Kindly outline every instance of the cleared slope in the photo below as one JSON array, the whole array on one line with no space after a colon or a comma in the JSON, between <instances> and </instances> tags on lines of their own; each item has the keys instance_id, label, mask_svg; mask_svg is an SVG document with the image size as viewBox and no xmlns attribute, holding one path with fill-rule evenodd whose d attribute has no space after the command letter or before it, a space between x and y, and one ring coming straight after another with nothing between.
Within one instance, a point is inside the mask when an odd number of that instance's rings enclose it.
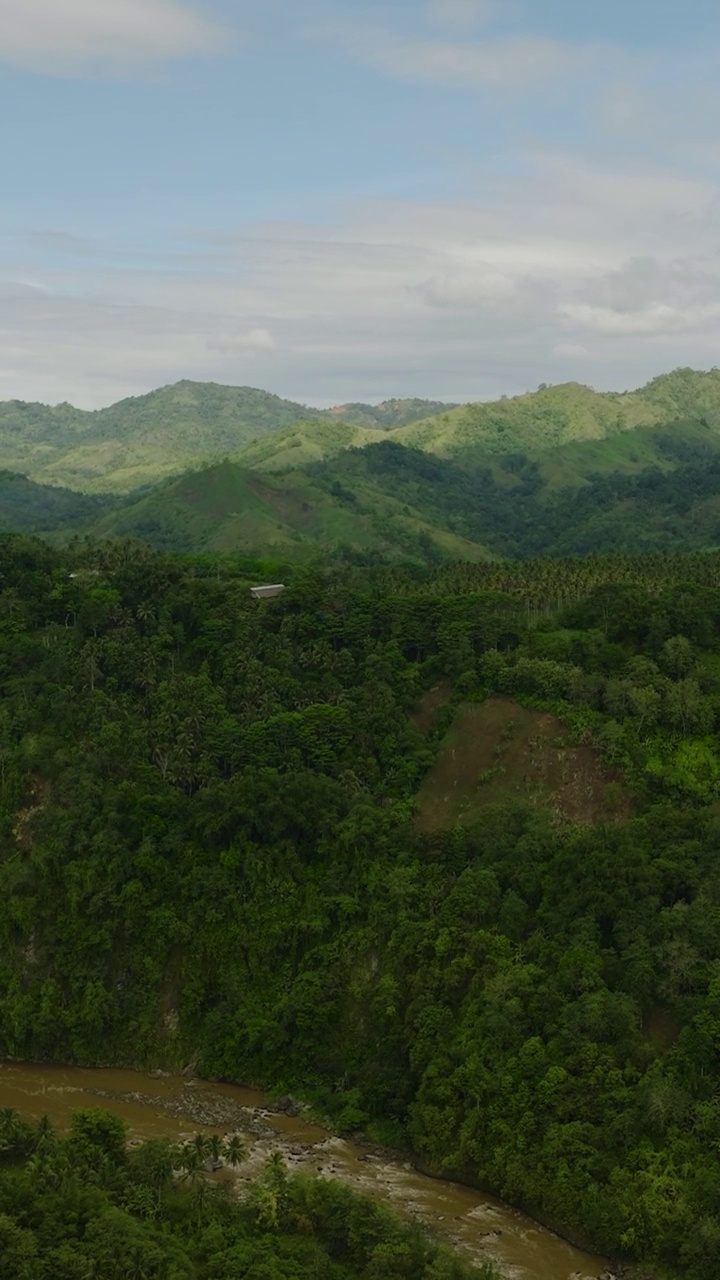
<instances>
[{"instance_id":1,"label":"cleared slope","mask_svg":"<svg viewBox=\"0 0 720 1280\"><path fill-rule=\"evenodd\" d=\"M484 545L453 533L444 526L368 484L359 484L354 491L338 486L336 493L299 471L281 476L263 475L227 461L168 482L137 499L127 501L121 509L96 523L93 532L99 536L134 536L166 550L228 552L294 558L306 558L335 551L374 552L390 558L421 560L443 556L476 561L489 556Z\"/></svg>"}]
</instances>

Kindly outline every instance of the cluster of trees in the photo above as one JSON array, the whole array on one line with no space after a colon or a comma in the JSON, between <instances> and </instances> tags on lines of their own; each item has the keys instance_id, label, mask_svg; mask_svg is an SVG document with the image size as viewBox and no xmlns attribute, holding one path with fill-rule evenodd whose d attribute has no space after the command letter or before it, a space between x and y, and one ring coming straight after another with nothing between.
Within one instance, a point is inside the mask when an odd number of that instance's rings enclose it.
<instances>
[{"instance_id":1,"label":"cluster of trees","mask_svg":"<svg viewBox=\"0 0 720 1280\"><path fill-rule=\"evenodd\" d=\"M609 452L607 471L590 472L582 480L565 477L562 451L554 458L532 458L521 452L507 452L495 459L472 454L456 459L441 457L388 440L355 450L308 468L309 475L323 483L335 497L356 504L364 482L405 503L438 529L447 529L502 556L523 559L541 556L584 555L594 551L635 550L674 552L717 545L720 534L720 461L714 439L712 448L693 447L692 435L683 445L683 427L679 423L675 433L658 428L657 459L663 463L625 472ZM433 560L421 546L408 547L414 558ZM441 545L434 544L435 558L442 557Z\"/></svg>"},{"instance_id":2,"label":"cluster of trees","mask_svg":"<svg viewBox=\"0 0 720 1280\"><path fill-rule=\"evenodd\" d=\"M296 570L282 596L264 603L249 598L248 565L170 560L129 544L57 553L30 539L7 538L0 550L0 1048L27 1059L179 1065L196 1056L206 1074L307 1093L342 1128L411 1147L428 1166L486 1186L607 1254L657 1265L681 1280L715 1280L720 1271L720 1003L717 732L720 725L720 558L708 556L576 561L409 571L363 568ZM522 805L491 807L474 827L420 834L414 823L414 793L433 760L443 721L425 738L410 719L419 697L442 678L452 684L455 702L494 691L550 707L624 775L633 800L628 821L576 827Z\"/></svg>"},{"instance_id":3,"label":"cluster of trees","mask_svg":"<svg viewBox=\"0 0 720 1280\"><path fill-rule=\"evenodd\" d=\"M74 1113L69 1134L59 1137L45 1117L35 1126L25 1123L13 1112L0 1112L0 1272L5 1280L233 1280L240 1275L250 1280L486 1280L497 1280L491 1267L473 1268L428 1237L420 1228L404 1224L385 1209L335 1183L289 1175L280 1155L272 1156L263 1172L238 1199L231 1179L210 1177L208 1170L222 1161L235 1166L244 1158L236 1140L198 1137L181 1147L163 1139L128 1145L123 1122L110 1113L92 1109Z\"/></svg>"}]
</instances>

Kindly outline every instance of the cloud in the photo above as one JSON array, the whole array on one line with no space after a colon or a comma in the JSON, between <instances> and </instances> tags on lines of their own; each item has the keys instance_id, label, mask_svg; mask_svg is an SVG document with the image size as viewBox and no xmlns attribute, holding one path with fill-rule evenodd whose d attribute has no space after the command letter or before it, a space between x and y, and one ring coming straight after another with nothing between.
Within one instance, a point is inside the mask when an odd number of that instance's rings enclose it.
<instances>
[{"instance_id":1,"label":"cloud","mask_svg":"<svg viewBox=\"0 0 720 1280\"><path fill-rule=\"evenodd\" d=\"M139 63L156 63L197 54L218 52L227 44L228 35L212 22L176 0L0 0L0 61L28 69L59 74L117 72Z\"/></svg>"},{"instance_id":2,"label":"cloud","mask_svg":"<svg viewBox=\"0 0 720 1280\"><path fill-rule=\"evenodd\" d=\"M650 166L594 166L573 156L542 153L526 157L523 175L486 175L478 195L461 203L396 201L355 205L344 214L326 210L324 223L263 223L187 232L167 227L167 253L152 260L147 245L132 253L67 256L60 240L53 266L49 239L17 241L0 280L0 397L67 400L90 407L184 377L259 384L304 403L327 404L413 394L455 400L488 398L567 378L569 361L590 359L598 386L625 389L677 364L712 365L720 347L720 247L717 241L717 185Z\"/></svg>"},{"instance_id":3,"label":"cloud","mask_svg":"<svg viewBox=\"0 0 720 1280\"><path fill-rule=\"evenodd\" d=\"M360 29L336 26L316 33L343 49L346 54L390 78L413 83L432 83L443 86L527 87L550 79L571 70L576 74L587 58L597 60L598 54L589 50L579 50L562 42L539 36L507 36L478 41L443 41L407 38L385 29Z\"/></svg>"},{"instance_id":4,"label":"cloud","mask_svg":"<svg viewBox=\"0 0 720 1280\"><path fill-rule=\"evenodd\" d=\"M586 359L592 357L592 353L587 347L580 343L572 342L560 342L555 345L552 351L552 355L564 359Z\"/></svg>"},{"instance_id":5,"label":"cloud","mask_svg":"<svg viewBox=\"0 0 720 1280\"><path fill-rule=\"evenodd\" d=\"M272 352L276 350L276 343L269 330L262 328L255 328L244 334L234 336L222 335L209 339L207 344L208 350L218 352L224 355L237 355L244 356Z\"/></svg>"},{"instance_id":6,"label":"cloud","mask_svg":"<svg viewBox=\"0 0 720 1280\"><path fill-rule=\"evenodd\" d=\"M425 13L428 21L436 25L460 29L469 29L489 21L499 15L499 7L494 0L428 0L425 6Z\"/></svg>"}]
</instances>

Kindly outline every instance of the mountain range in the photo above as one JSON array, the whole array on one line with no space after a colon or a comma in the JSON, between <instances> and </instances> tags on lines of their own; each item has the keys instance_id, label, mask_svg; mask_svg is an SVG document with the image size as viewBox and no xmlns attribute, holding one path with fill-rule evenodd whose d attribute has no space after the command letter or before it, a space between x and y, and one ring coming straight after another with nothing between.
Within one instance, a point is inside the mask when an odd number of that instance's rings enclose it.
<instances>
[{"instance_id":1,"label":"mountain range","mask_svg":"<svg viewBox=\"0 0 720 1280\"><path fill-rule=\"evenodd\" d=\"M184 382L92 412L11 401L0 406L0 525L63 538L72 530L99 536L134 536L167 550L260 554L283 559L329 553L418 560L556 555L623 547L674 550L720 546L720 369L703 373L681 368L629 393L599 393L573 382L490 403L451 405L410 399L316 410L254 389Z\"/></svg>"}]
</instances>

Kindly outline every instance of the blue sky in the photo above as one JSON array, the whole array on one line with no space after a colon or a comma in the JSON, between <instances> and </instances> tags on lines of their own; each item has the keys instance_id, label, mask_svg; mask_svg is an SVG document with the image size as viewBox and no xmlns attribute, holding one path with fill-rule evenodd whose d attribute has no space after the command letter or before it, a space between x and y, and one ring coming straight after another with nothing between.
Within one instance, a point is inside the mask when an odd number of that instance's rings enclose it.
<instances>
[{"instance_id":1,"label":"blue sky","mask_svg":"<svg viewBox=\"0 0 720 1280\"><path fill-rule=\"evenodd\" d=\"M65 400L92 407L184 377L257 385L316 405L408 394L475 400L574 378L601 387L629 387L678 364L720 364L720 78L720 9L715 0L588 0L389 0L381 4L326 0L0 0L0 398Z\"/></svg>"}]
</instances>

